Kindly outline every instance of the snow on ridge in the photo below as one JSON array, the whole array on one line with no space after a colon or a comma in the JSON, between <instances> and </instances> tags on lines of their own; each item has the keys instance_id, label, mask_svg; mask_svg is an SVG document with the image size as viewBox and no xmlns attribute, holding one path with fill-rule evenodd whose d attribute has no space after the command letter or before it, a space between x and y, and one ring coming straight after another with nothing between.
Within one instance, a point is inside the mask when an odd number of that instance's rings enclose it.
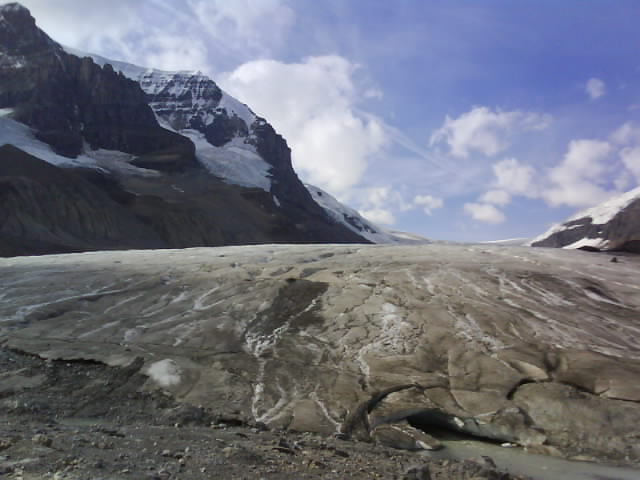
<instances>
[{"instance_id":1,"label":"snow on ridge","mask_svg":"<svg viewBox=\"0 0 640 480\"><path fill-rule=\"evenodd\" d=\"M550 227L547 231L531 240L527 245L530 246L549 237L554 234L559 232L577 228L582 225L566 225L569 223L584 219L591 219L591 224L596 225L604 225L610 221L621 211L634 201L640 198L640 186L608 200L599 205L582 210L578 212L566 220ZM580 248L578 247L566 246L562 248ZM592 240L603 240L601 239L589 239ZM594 247L597 245L589 245ZM586 244L580 246L587 246Z\"/></svg>"},{"instance_id":2,"label":"snow on ridge","mask_svg":"<svg viewBox=\"0 0 640 480\"><path fill-rule=\"evenodd\" d=\"M116 61L97 55L64 46L64 50L68 53L81 57L91 57L97 65L111 64L115 71L119 71L127 77L139 83L145 92L152 95L158 94L169 82L173 81L177 84L171 92L172 95L179 96L189 89L184 85L184 81L196 77L204 81L214 81L202 72L197 70L166 71L153 68L147 68L120 61ZM236 115L245 122L249 129L258 116L245 104L236 99L220 88L222 94L222 98L216 107L226 109L229 115ZM184 77L181 83L179 77Z\"/></svg>"},{"instance_id":3,"label":"snow on ridge","mask_svg":"<svg viewBox=\"0 0 640 480\"><path fill-rule=\"evenodd\" d=\"M10 118L11 109L0 109L0 145L10 144L31 155L50 164L60 167L77 167L92 168L98 170L116 170L135 175L150 176L156 176L160 174L156 171L137 167L128 163L136 157L123 152L102 149L92 150L86 145L83 152L75 158L69 158L55 153L51 146L39 140L35 137L31 128Z\"/></svg>"},{"instance_id":4,"label":"snow on ridge","mask_svg":"<svg viewBox=\"0 0 640 480\"><path fill-rule=\"evenodd\" d=\"M605 224L615 217L615 215L628 206L632 202L640 197L640 186L634 189L612 198L599 205L587 209L579 212L568 219L565 223L588 217L592 218L592 224L596 224L600 225Z\"/></svg>"},{"instance_id":5,"label":"snow on ridge","mask_svg":"<svg viewBox=\"0 0 640 480\"><path fill-rule=\"evenodd\" d=\"M208 88L219 88L212 79L200 71L167 71L151 68L147 68L124 62L115 61L96 55L83 52L68 47L64 47L68 53L83 57L91 57L99 65L111 64L114 70L139 83L145 93L155 96L166 90L172 99L152 102L151 107L166 110L181 111L187 113L202 112L202 118L205 125L212 123L217 115L224 109L229 116L236 115L245 123L249 131L258 118L249 107L220 89L222 95L217 104L212 98L204 96L204 90ZM176 130L155 110L156 118L161 126L187 137L192 140L196 148L196 156L209 172L229 183L248 188L259 188L268 192L271 188L271 166L258 154L255 146L246 142L245 138L237 136L221 147L211 145L199 131L188 129Z\"/></svg>"},{"instance_id":6,"label":"snow on ridge","mask_svg":"<svg viewBox=\"0 0 640 480\"><path fill-rule=\"evenodd\" d=\"M354 209L343 204L334 197L325 191L312 185L305 184L305 186L310 193L314 201L319 205L336 221L342 224L357 234L374 243L381 244L404 244L427 243L428 240L414 234L399 232L390 232L382 228L367 220ZM346 217L361 225L363 229L360 229L348 221Z\"/></svg>"}]
</instances>

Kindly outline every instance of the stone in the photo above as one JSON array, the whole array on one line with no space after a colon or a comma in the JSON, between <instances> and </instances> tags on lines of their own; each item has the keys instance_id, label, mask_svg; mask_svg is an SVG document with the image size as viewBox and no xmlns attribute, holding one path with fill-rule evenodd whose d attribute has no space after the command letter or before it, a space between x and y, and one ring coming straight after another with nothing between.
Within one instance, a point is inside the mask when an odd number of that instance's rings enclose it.
<instances>
[{"instance_id":1,"label":"stone","mask_svg":"<svg viewBox=\"0 0 640 480\"><path fill-rule=\"evenodd\" d=\"M35 444L47 447L51 447L52 446L52 442L51 438L46 435L38 433L32 437L32 442Z\"/></svg>"},{"instance_id":2,"label":"stone","mask_svg":"<svg viewBox=\"0 0 640 480\"><path fill-rule=\"evenodd\" d=\"M415 466L409 467L402 478L405 480L431 480L432 478L429 467L428 465L422 465L420 466Z\"/></svg>"}]
</instances>

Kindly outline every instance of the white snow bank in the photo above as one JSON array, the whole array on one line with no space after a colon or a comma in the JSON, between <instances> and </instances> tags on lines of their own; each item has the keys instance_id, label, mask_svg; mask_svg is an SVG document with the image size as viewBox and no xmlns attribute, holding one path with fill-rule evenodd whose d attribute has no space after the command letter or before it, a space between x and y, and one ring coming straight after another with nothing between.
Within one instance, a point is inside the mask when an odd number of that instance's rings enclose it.
<instances>
[{"instance_id":1,"label":"white snow bank","mask_svg":"<svg viewBox=\"0 0 640 480\"><path fill-rule=\"evenodd\" d=\"M253 145L246 143L244 137L236 137L222 147L216 147L208 143L203 134L194 130L184 130L179 133L191 139L196 146L196 157L212 174L223 179L227 182L245 187L257 187L269 192L271 188L271 166L258 155Z\"/></svg>"},{"instance_id":2,"label":"white snow bank","mask_svg":"<svg viewBox=\"0 0 640 480\"><path fill-rule=\"evenodd\" d=\"M57 166L69 166L98 167L95 160L86 155L81 155L74 159L66 157L56 154L49 145L35 138L32 130L27 126L8 117L7 109L6 108L0 118L0 145L10 144L40 159Z\"/></svg>"}]
</instances>

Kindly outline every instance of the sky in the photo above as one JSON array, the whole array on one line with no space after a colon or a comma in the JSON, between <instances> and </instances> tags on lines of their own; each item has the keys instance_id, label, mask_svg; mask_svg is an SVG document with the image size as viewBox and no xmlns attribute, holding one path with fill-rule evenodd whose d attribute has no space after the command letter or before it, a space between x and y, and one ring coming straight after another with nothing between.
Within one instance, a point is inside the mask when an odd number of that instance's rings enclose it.
<instances>
[{"instance_id":1,"label":"sky","mask_svg":"<svg viewBox=\"0 0 640 480\"><path fill-rule=\"evenodd\" d=\"M23 0L42 28L61 44L114 59L166 70L200 70L211 76L221 87L267 119L289 142L296 171L302 180L326 190L380 225L441 240L478 241L535 236L577 211L640 185L640 2L636 0L328 0L55 0Z\"/></svg>"}]
</instances>

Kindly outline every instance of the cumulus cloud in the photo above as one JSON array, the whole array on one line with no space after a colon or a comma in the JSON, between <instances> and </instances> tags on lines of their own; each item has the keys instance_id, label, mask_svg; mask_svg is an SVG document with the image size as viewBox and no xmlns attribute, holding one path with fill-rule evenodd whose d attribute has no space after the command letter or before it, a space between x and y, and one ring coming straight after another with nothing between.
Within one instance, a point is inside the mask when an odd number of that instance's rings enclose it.
<instances>
[{"instance_id":1,"label":"cumulus cloud","mask_svg":"<svg viewBox=\"0 0 640 480\"><path fill-rule=\"evenodd\" d=\"M609 137L611 141L619 145L629 145L633 143L640 143L640 126L632 122L627 122L613 132Z\"/></svg>"},{"instance_id":2,"label":"cumulus cloud","mask_svg":"<svg viewBox=\"0 0 640 480\"><path fill-rule=\"evenodd\" d=\"M479 152L487 156L494 156L506 150L510 143L511 136L517 131L538 130L546 128L550 123L550 116L533 113L517 111L504 112L499 110L493 111L486 107L476 107L456 118L446 117L443 126L433 133L430 140L430 145L433 146L442 142L447 144L452 155L457 157L466 158L473 151Z\"/></svg>"},{"instance_id":3,"label":"cumulus cloud","mask_svg":"<svg viewBox=\"0 0 640 480\"><path fill-rule=\"evenodd\" d=\"M503 190L490 190L480 196L479 200L484 203L496 205L500 206L504 206L510 203L511 199L511 195L507 192Z\"/></svg>"},{"instance_id":4,"label":"cumulus cloud","mask_svg":"<svg viewBox=\"0 0 640 480\"><path fill-rule=\"evenodd\" d=\"M578 207L590 206L606 200L611 194L603 189L600 185L605 179L605 175L607 168L607 159L613 150L609 142L598 140L587 140L583 139L570 141L568 150L560 164L548 171L548 178L552 185L543 192L544 199L552 206L564 205Z\"/></svg>"},{"instance_id":5,"label":"cumulus cloud","mask_svg":"<svg viewBox=\"0 0 640 480\"><path fill-rule=\"evenodd\" d=\"M259 60L246 63L219 79L221 86L242 101L250 105L256 113L266 118L287 140L292 150L292 159L297 172L308 182L321 187L338 196L343 195L359 181L367 168L371 157L381 152L389 140L381 123L374 117L360 114L356 108L358 95L354 80L356 66L341 56L330 55L318 57L310 57L299 63L285 63L273 60Z\"/></svg>"},{"instance_id":6,"label":"cumulus cloud","mask_svg":"<svg viewBox=\"0 0 640 480\"><path fill-rule=\"evenodd\" d=\"M477 220L489 223L503 223L507 218L496 206L504 207L510 203L513 196L518 195L534 198L538 196L538 189L535 183L535 169L529 165L523 164L513 157L497 162L492 167L495 179L490 189L478 198L479 203L473 203L465 205L465 212Z\"/></svg>"},{"instance_id":7,"label":"cumulus cloud","mask_svg":"<svg viewBox=\"0 0 640 480\"><path fill-rule=\"evenodd\" d=\"M404 200L401 194L393 190L388 186L378 186L376 187L371 187L360 190L356 196L356 200L360 206L359 212L366 218L373 222L388 225L392 225L396 223L396 218L393 211L405 211L411 207Z\"/></svg>"},{"instance_id":8,"label":"cumulus cloud","mask_svg":"<svg viewBox=\"0 0 640 480\"><path fill-rule=\"evenodd\" d=\"M143 30L144 26L136 3L129 0L113 0L108 2L73 0L21 0L21 3L29 9L40 27L44 29L53 39L62 44L98 53L108 50L122 50L129 51L127 44L127 36L133 32Z\"/></svg>"},{"instance_id":9,"label":"cumulus cloud","mask_svg":"<svg viewBox=\"0 0 640 480\"><path fill-rule=\"evenodd\" d=\"M520 163L516 158L509 158L496 163L492 167L496 178L495 185L497 188L505 191L511 194L522 195L532 197L536 195L533 181L535 172L532 166Z\"/></svg>"},{"instance_id":10,"label":"cumulus cloud","mask_svg":"<svg viewBox=\"0 0 640 480\"><path fill-rule=\"evenodd\" d=\"M290 27L295 23L295 12L282 0L183 0L179 2L172 0L147 0L143 2L134 2L130 0L112 0L108 2L92 0L22 0L25 6L31 10L39 25L57 41L64 45L118 60L123 60L145 66L169 70L190 69L210 70L207 64L212 60L220 61L231 58L242 61L257 56L266 56L273 50L283 45Z\"/></svg>"},{"instance_id":11,"label":"cumulus cloud","mask_svg":"<svg viewBox=\"0 0 640 480\"><path fill-rule=\"evenodd\" d=\"M286 33L295 22L295 12L281 0L189 0L188 4L201 24L208 32L212 39L235 51L244 51L249 50L259 53L266 53L270 47L279 45L284 41Z\"/></svg>"},{"instance_id":12,"label":"cumulus cloud","mask_svg":"<svg viewBox=\"0 0 640 480\"><path fill-rule=\"evenodd\" d=\"M637 183L640 184L640 145L635 147L628 147L623 149L620 153L620 157L623 163L628 170L633 174L636 179Z\"/></svg>"},{"instance_id":13,"label":"cumulus cloud","mask_svg":"<svg viewBox=\"0 0 640 480\"><path fill-rule=\"evenodd\" d=\"M371 208L373 209L362 210L361 209L359 213L364 217L374 223L390 226L396 223L396 219L394 215L390 209L380 208Z\"/></svg>"},{"instance_id":14,"label":"cumulus cloud","mask_svg":"<svg viewBox=\"0 0 640 480\"><path fill-rule=\"evenodd\" d=\"M443 198L435 197L431 195L418 195L414 197L414 204L422 207L423 211L428 215L432 215L434 209L438 209L443 207L444 203Z\"/></svg>"},{"instance_id":15,"label":"cumulus cloud","mask_svg":"<svg viewBox=\"0 0 640 480\"><path fill-rule=\"evenodd\" d=\"M493 205L481 203L466 203L464 206L464 212L475 220L485 223L492 224L498 224L503 223L506 219L505 215Z\"/></svg>"},{"instance_id":16,"label":"cumulus cloud","mask_svg":"<svg viewBox=\"0 0 640 480\"><path fill-rule=\"evenodd\" d=\"M592 101L601 97L605 94L606 90L606 86L604 81L598 78L593 77L588 80L585 85L585 91Z\"/></svg>"}]
</instances>

